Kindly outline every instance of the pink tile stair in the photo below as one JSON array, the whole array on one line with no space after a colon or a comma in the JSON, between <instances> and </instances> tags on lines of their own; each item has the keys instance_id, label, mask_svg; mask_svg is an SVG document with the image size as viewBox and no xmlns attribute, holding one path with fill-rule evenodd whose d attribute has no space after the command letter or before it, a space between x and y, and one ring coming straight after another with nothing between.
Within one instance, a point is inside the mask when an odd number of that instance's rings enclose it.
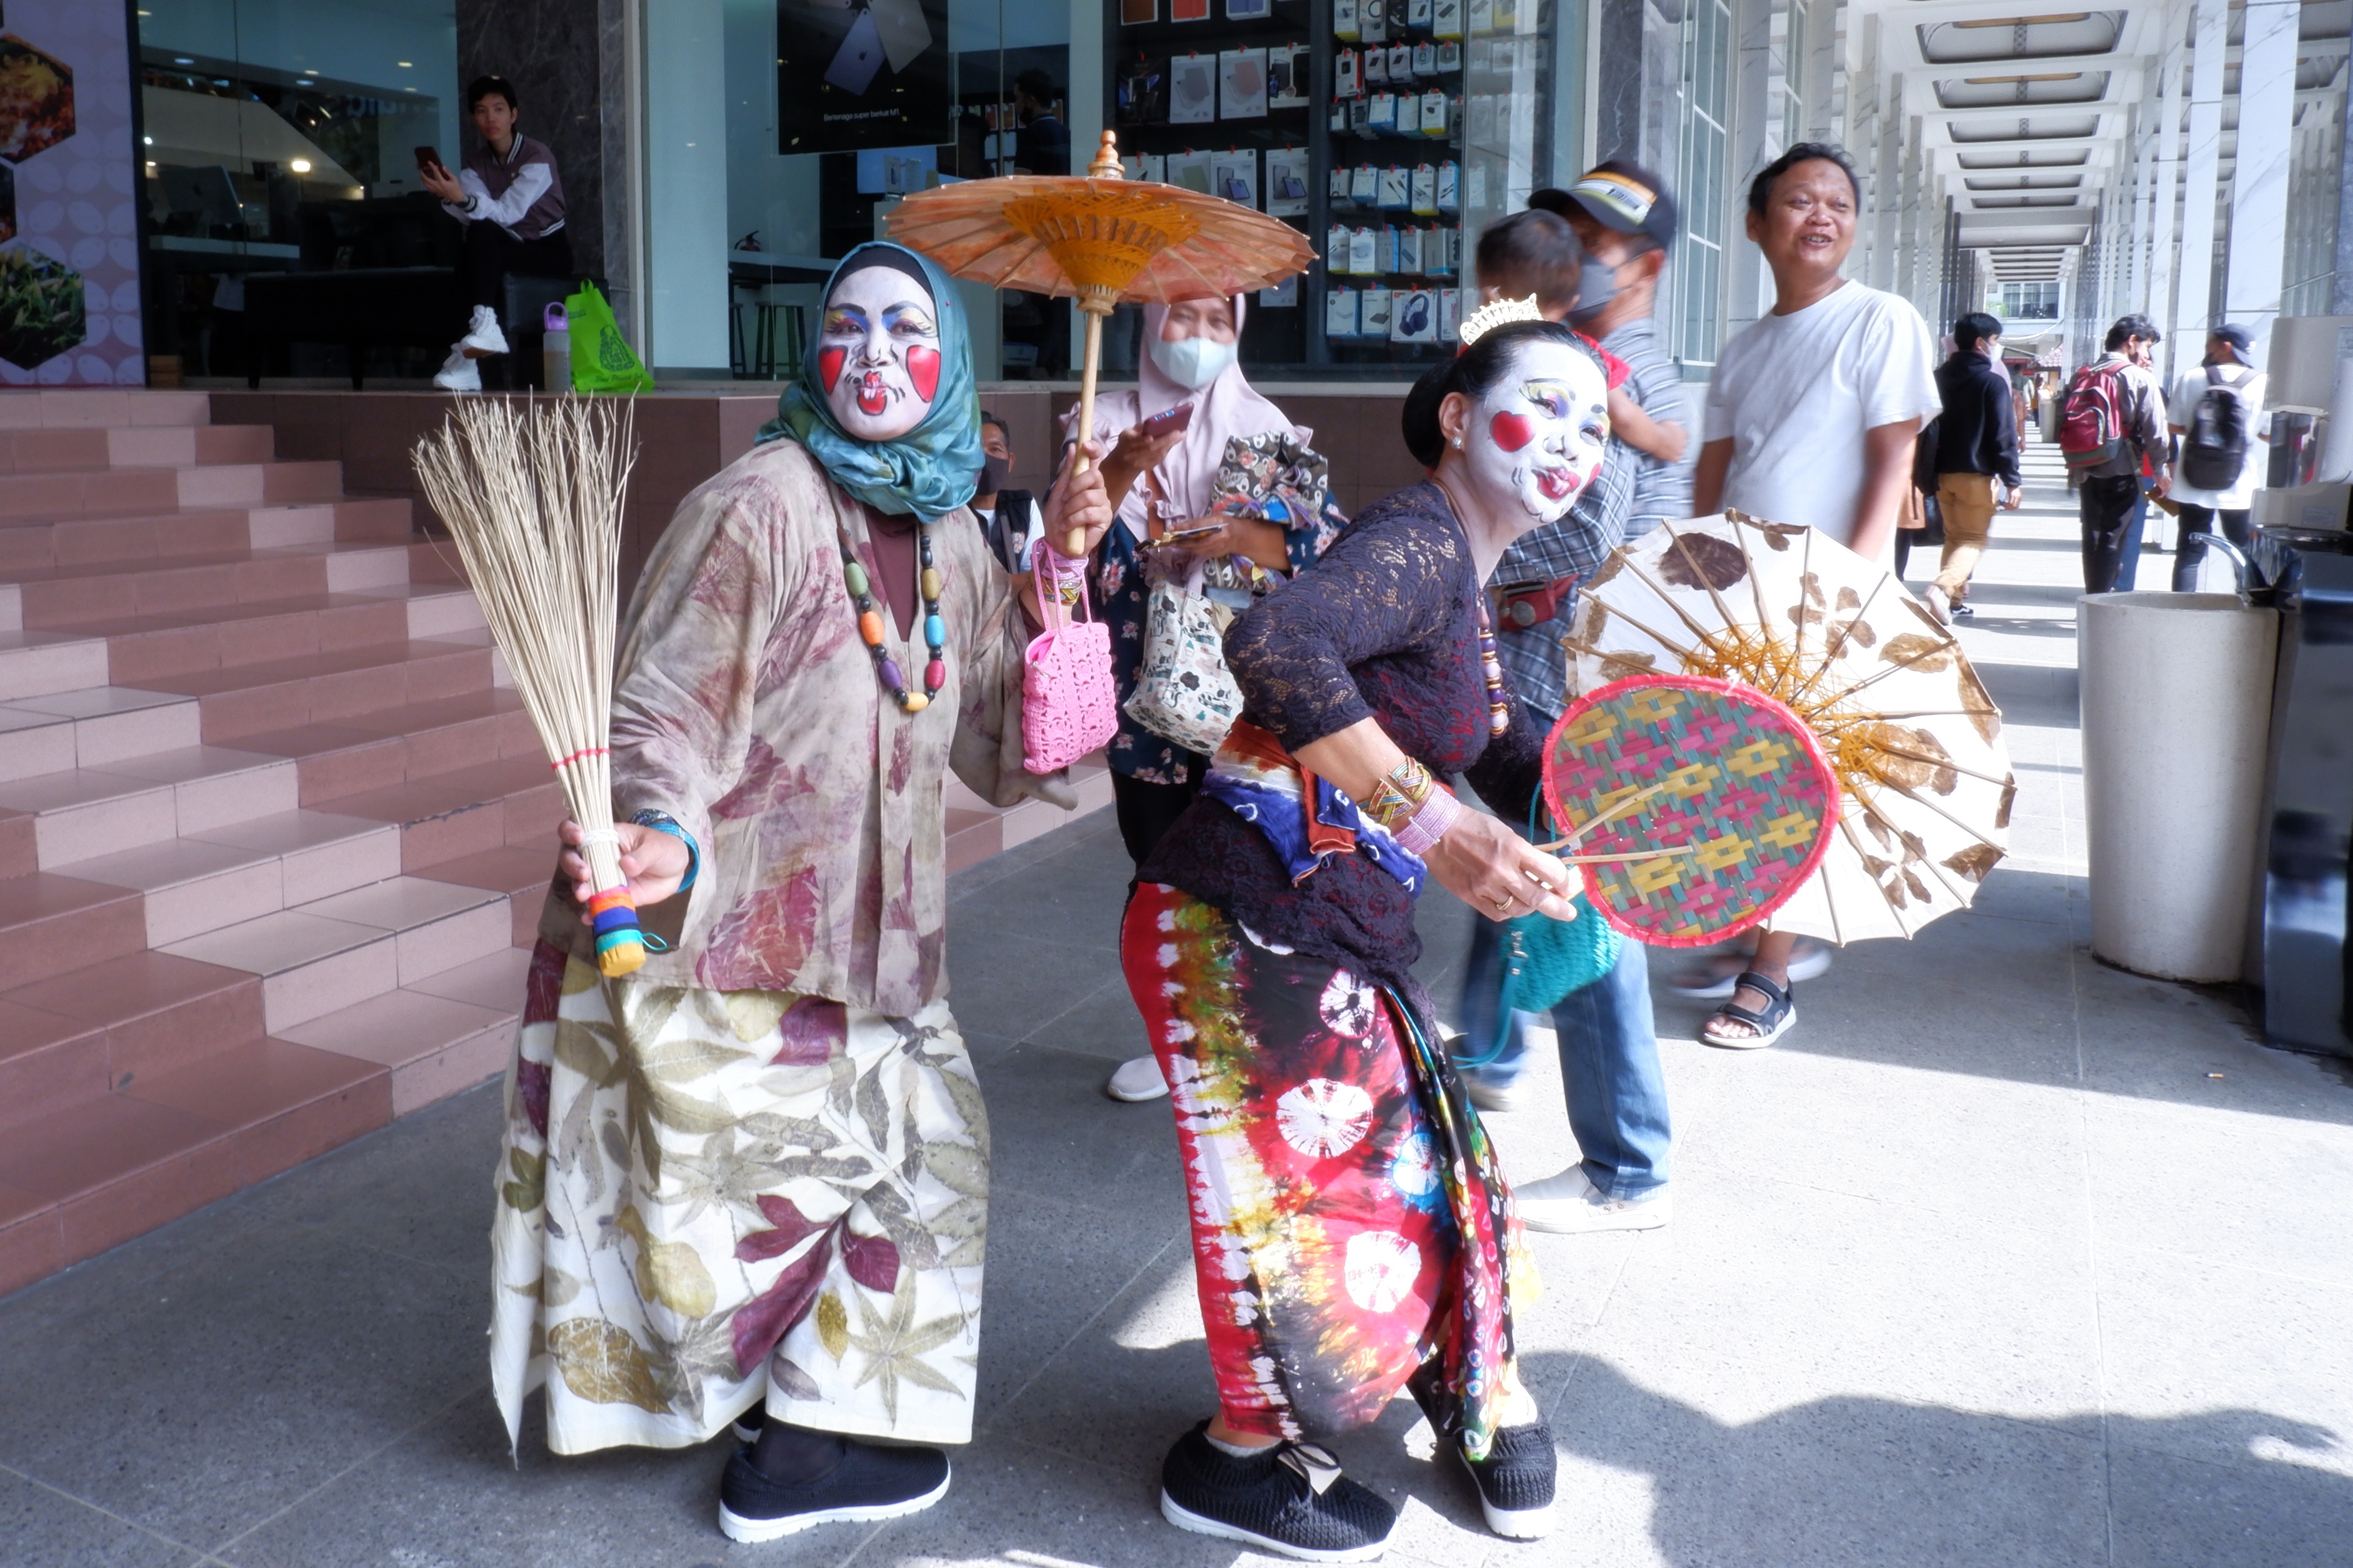
<instances>
[{"instance_id":1,"label":"pink tile stair","mask_svg":"<svg viewBox=\"0 0 2353 1568\"><path fill-rule=\"evenodd\" d=\"M344 496L338 464L278 462L269 426L213 426L201 392L0 392L0 1294L45 1276L492 1075L504 1068L562 807L543 753L448 547L417 537L407 500ZM947 791L950 868L962 869L1068 820L1042 802L996 811L952 779ZM1109 775L1094 758L1073 771L1083 810L1109 804Z\"/></svg>"}]
</instances>

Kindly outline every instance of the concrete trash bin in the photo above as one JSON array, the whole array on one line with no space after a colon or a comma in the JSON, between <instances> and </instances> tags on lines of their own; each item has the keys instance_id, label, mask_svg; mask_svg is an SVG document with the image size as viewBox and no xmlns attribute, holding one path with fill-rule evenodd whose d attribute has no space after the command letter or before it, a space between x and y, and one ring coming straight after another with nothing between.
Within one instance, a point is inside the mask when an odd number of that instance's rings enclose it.
<instances>
[{"instance_id":1,"label":"concrete trash bin","mask_svg":"<svg viewBox=\"0 0 2353 1568\"><path fill-rule=\"evenodd\" d=\"M2278 626L2276 610L2246 607L2235 595L2125 592L2079 597L2079 668L2094 949L2097 956L2139 973L2192 983L2227 983L2242 978L2248 916L2261 858L2260 829Z\"/></svg>"},{"instance_id":2,"label":"concrete trash bin","mask_svg":"<svg viewBox=\"0 0 2353 1568\"><path fill-rule=\"evenodd\" d=\"M2086 594L2077 600L2078 668L2083 672L2083 798L2092 847L2092 952L2137 973L2210 984L2240 979L2262 847L2263 763L2271 736L2271 677L2280 637L2279 610L2251 610L2233 594Z\"/></svg>"}]
</instances>

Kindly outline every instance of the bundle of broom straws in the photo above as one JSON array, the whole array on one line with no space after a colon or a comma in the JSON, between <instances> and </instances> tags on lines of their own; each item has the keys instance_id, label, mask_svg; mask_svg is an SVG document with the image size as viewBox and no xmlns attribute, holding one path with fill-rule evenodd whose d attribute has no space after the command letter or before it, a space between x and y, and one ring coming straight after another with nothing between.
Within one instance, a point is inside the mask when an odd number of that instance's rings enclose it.
<instances>
[{"instance_id":1,"label":"bundle of broom straws","mask_svg":"<svg viewBox=\"0 0 2353 1568\"><path fill-rule=\"evenodd\" d=\"M557 775L570 816L583 829L582 851L594 891L589 905L599 969L607 978L632 973L647 961L646 942L622 868L613 811L608 741L617 614L617 567L625 490L635 454L629 405L567 398L458 401L441 429L420 439L412 458L428 500L448 527L491 630Z\"/></svg>"}]
</instances>

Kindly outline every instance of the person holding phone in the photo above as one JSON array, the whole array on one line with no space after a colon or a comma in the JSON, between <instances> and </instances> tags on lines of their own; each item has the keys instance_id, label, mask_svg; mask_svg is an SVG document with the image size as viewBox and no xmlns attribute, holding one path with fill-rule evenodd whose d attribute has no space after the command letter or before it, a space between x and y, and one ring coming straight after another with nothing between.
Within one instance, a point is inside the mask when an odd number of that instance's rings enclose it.
<instances>
[{"instance_id":1,"label":"person holding phone","mask_svg":"<svg viewBox=\"0 0 2353 1568\"><path fill-rule=\"evenodd\" d=\"M482 140L454 176L431 148L417 149L420 179L465 229L460 273L470 318L433 384L455 392L478 392L482 384L477 361L510 352L500 322L507 276L568 277L574 271L563 189L554 156L546 145L516 132L520 100L512 83L499 76L483 76L470 83L467 94L470 115Z\"/></svg>"},{"instance_id":2,"label":"person holding phone","mask_svg":"<svg viewBox=\"0 0 2353 1568\"><path fill-rule=\"evenodd\" d=\"M1198 566L1221 557L1240 557L1271 573L1289 574L1308 567L1345 521L1326 503L1323 515L1288 528L1256 518L1209 514L1210 490L1225 460L1229 438L1276 433L1308 444L1314 436L1250 386L1237 360L1245 305L1240 297L1145 307L1138 388L1099 395L1095 427L1121 432L1103 464L1104 486L1119 517L1094 552L1090 585L1111 632L1121 716L1119 731L1107 750L1118 822L1126 852L1139 865L1195 796L1208 759L1166 741L1127 716L1124 705L1135 688L1145 644L1147 556L1157 558L1155 568L1198 574ZM1113 1098L1132 1101L1156 1099L1167 1092L1156 1059L1145 1055L1122 1065L1107 1087ZM1173 533L1186 536L1156 548L1150 543Z\"/></svg>"}]
</instances>

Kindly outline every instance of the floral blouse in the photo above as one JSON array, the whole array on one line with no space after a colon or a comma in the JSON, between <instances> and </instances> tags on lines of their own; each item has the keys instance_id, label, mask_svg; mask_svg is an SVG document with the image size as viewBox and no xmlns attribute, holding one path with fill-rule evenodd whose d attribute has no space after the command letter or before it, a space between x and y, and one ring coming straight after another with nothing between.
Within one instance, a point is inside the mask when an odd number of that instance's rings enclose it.
<instances>
[{"instance_id":1,"label":"floral blouse","mask_svg":"<svg viewBox=\"0 0 2353 1568\"><path fill-rule=\"evenodd\" d=\"M845 583L837 527L852 541L869 574L880 580L861 505L835 486L804 448L787 438L763 444L689 495L649 561L621 634L610 742L617 815L649 809L671 815L700 847L700 863L679 940L639 972L649 982L723 990L790 990L903 1017L944 994L945 857L943 788L946 768L1000 806L1032 794L1066 808L1075 804L1064 775L1033 776L1022 768L1019 716L1027 624L974 518L962 510L932 527L948 680L928 709L908 715L881 687ZM926 657L919 616L911 644L884 610L886 647L918 690Z\"/></svg>"}]
</instances>

